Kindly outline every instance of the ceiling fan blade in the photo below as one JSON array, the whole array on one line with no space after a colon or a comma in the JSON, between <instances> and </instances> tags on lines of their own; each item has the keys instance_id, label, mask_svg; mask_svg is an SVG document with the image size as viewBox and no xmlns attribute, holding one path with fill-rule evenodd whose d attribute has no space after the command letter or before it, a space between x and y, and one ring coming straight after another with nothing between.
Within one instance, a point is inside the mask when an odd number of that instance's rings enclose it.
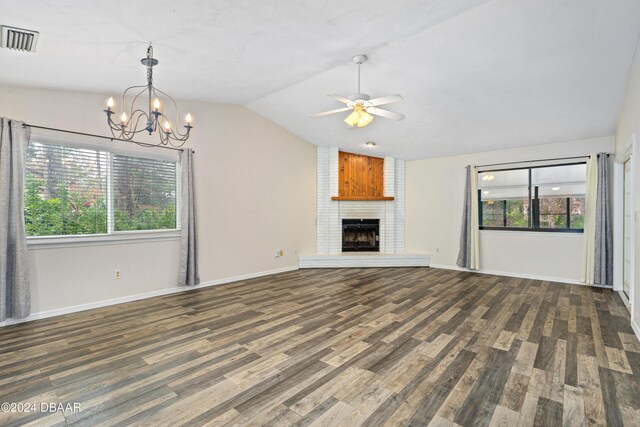
<instances>
[{"instance_id":1,"label":"ceiling fan blade","mask_svg":"<svg viewBox=\"0 0 640 427\"><path fill-rule=\"evenodd\" d=\"M346 111L351 110L351 108L349 107L344 107L342 108L336 109L319 113L312 114L308 117L320 117L328 115Z\"/></svg>"},{"instance_id":2,"label":"ceiling fan blade","mask_svg":"<svg viewBox=\"0 0 640 427\"><path fill-rule=\"evenodd\" d=\"M393 94L395 95L386 96L372 99L368 101L368 105L369 104L373 106L383 105L393 103L400 101L404 99L401 95L397 94Z\"/></svg>"},{"instance_id":3,"label":"ceiling fan blade","mask_svg":"<svg viewBox=\"0 0 640 427\"><path fill-rule=\"evenodd\" d=\"M328 94L327 96L332 98L347 105L353 103L353 101L347 98L337 94Z\"/></svg>"},{"instance_id":4,"label":"ceiling fan blade","mask_svg":"<svg viewBox=\"0 0 640 427\"><path fill-rule=\"evenodd\" d=\"M374 107L367 107L365 110L369 113L375 115L399 121L405 118L404 114L399 113L386 110Z\"/></svg>"}]
</instances>

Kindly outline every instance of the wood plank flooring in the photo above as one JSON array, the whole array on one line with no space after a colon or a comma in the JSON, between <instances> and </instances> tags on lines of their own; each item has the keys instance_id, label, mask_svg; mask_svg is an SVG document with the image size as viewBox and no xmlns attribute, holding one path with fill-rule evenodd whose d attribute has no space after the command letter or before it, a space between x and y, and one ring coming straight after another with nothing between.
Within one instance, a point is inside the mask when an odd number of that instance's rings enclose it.
<instances>
[{"instance_id":1,"label":"wood plank flooring","mask_svg":"<svg viewBox=\"0 0 640 427\"><path fill-rule=\"evenodd\" d=\"M0 328L0 402L80 404L80 411L11 413L0 411L0 425L69 425L354 426L525 426L640 425L640 345L629 325L629 315L620 298L609 290L429 268L384 268L368 269L303 270Z\"/></svg>"}]
</instances>

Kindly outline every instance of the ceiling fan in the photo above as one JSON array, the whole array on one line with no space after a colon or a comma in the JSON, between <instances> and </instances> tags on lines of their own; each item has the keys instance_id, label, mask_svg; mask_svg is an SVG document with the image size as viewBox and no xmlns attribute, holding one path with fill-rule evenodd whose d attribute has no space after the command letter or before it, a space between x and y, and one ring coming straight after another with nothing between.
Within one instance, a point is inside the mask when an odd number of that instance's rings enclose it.
<instances>
[{"instance_id":1,"label":"ceiling fan","mask_svg":"<svg viewBox=\"0 0 640 427\"><path fill-rule=\"evenodd\" d=\"M377 107L381 105L389 104L403 100L402 96L397 94L371 99L369 95L360 92L360 66L368 58L364 55L356 55L352 59L358 66L358 88L357 93L346 97L335 94L329 94L328 96L347 105L345 107L310 115L310 117L320 117L337 113L353 110L353 112L343 120L352 127L364 127L371 123L374 117L372 115L383 117L398 121L402 120L405 116L403 114L382 109Z\"/></svg>"}]
</instances>

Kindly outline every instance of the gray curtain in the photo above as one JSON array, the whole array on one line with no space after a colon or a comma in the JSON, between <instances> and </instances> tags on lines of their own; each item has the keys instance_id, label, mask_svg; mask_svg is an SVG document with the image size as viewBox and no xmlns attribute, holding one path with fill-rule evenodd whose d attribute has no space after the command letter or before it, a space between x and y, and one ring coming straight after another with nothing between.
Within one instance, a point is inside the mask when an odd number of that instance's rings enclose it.
<instances>
[{"instance_id":1,"label":"gray curtain","mask_svg":"<svg viewBox=\"0 0 640 427\"><path fill-rule=\"evenodd\" d=\"M24 218L24 175L27 149L31 131L29 127L24 127L22 122L1 118L0 127L0 321L10 318L24 318L30 314L30 293L27 246Z\"/></svg>"},{"instance_id":2,"label":"gray curtain","mask_svg":"<svg viewBox=\"0 0 640 427\"><path fill-rule=\"evenodd\" d=\"M198 268L197 224L196 219L196 200L194 184L193 159L193 151L190 149L184 149L181 153L180 157L181 169L181 195L182 199L181 220L181 247L180 260L179 285L194 286L200 283Z\"/></svg>"},{"instance_id":3,"label":"gray curtain","mask_svg":"<svg viewBox=\"0 0 640 427\"><path fill-rule=\"evenodd\" d=\"M471 189L471 167L466 165L466 177L462 221L459 252L457 261L457 265L462 268L471 268L471 235L472 231L471 226L472 215L471 208L472 210Z\"/></svg>"},{"instance_id":4,"label":"gray curtain","mask_svg":"<svg viewBox=\"0 0 640 427\"><path fill-rule=\"evenodd\" d=\"M610 213L609 188L608 153L599 153L597 161L597 172L598 176L597 183L595 237L594 284L604 286L613 286L613 258L612 227Z\"/></svg>"}]
</instances>

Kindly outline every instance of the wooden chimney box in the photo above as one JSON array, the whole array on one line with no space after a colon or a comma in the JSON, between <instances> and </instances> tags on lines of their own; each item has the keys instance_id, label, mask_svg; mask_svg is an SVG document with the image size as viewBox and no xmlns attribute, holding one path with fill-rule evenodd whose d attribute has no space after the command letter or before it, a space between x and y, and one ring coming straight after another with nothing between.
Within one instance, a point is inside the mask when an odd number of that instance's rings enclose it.
<instances>
[{"instance_id":1,"label":"wooden chimney box","mask_svg":"<svg viewBox=\"0 0 640 427\"><path fill-rule=\"evenodd\" d=\"M339 167L338 184L339 196L331 198L334 200L393 200L394 197L384 197L384 159L375 157L343 152L339 152Z\"/></svg>"}]
</instances>

